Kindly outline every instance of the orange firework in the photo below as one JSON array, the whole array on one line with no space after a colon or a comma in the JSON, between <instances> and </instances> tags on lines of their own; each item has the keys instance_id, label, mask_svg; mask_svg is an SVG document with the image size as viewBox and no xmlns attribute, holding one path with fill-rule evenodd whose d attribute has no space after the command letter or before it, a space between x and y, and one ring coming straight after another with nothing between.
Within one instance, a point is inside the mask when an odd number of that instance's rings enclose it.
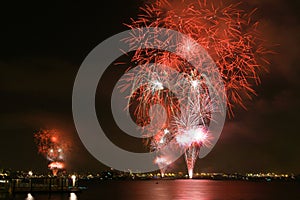
<instances>
[{"instance_id":1,"label":"orange firework","mask_svg":"<svg viewBox=\"0 0 300 200\"><path fill-rule=\"evenodd\" d=\"M49 130L41 130L35 133L34 135L35 143L37 144L38 148L38 152L47 158L50 162L48 166L53 172L54 175L56 175L58 170L64 168L65 152L69 150L69 146L67 142L63 139L61 134L62 133L57 130L53 129Z\"/></svg>"}]
</instances>

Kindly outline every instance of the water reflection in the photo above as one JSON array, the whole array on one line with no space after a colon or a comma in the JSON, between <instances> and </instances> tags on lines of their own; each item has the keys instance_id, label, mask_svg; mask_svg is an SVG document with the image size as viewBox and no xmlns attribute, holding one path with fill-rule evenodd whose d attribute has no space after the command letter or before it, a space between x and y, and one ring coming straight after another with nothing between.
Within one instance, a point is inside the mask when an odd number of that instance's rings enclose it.
<instances>
[{"instance_id":1,"label":"water reflection","mask_svg":"<svg viewBox=\"0 0 300 200\"><path fill-rule=\"evenodd\" d=\"M262 182L240 181L195 180L185 179L183 180L169 180L137 181L111 181L95 183L86 182L88 189L79 194L75 193L51 193L50 195L46 193L20 194L16 194L13 199L16 200L73 200L97 200L101 199L106 200L114 199L119 200L168 200L189 200L193 199L202 200L216 200L220 199L237 200L250 200L257 199L272 200L293 199L300 199L299 187L300 183L290 182ZM8 195L3 198L0 191L0 199L8 199Z\"/></svg>"},{"instance_id":2,"label":"water reflection","mask_svg":"<svg viewBox=\"0 0 300 200\"><path fill-rule=\"evenodd\" d=\"M34 200L34 198L29 192L27 195L27 199L26 197L25 200Z\"/></svg>"},{"instance_id":3,"label":"water reflection","mask_svg":"<svg viewBox=\"0 0 300 200\"><path fill-rule=\"evenodd\" d=\"M69 200L77 200L77 197L75 193L70 193L70 195Z\"/></svg>"},{"instance_id":4,"label":"water reflection","mask_svg":"<svg viewBox=\"0 0 300 200\"><path fill-rule=\"evenodd\" d=\"M152 196L146 196L142 199L147 200L152 200L153 196L155 196L155 199L166 200L174 199L175 200L189 200L193 199L202 200L208 200L213 199L210 192L211 192L210 184L209 184L204 180L175 180L171 182L165 181L159 181L154 185L149 186L151 189ZM139 189L142 190L146 190L143 188Z\"/></svg>"},{"instance_id":5,"label":"water reflection","mask_svg":"<svg viewBox=\"0 0 300 200\"><path fill-rule=\"evenodd\" d=\"M176 199L184 200L191 199L204 200L208 200L212 199L212 190L210 182L207 180L176 180L178 184L174 184L175 188L174 192L175 192Z\"/></svg>"}]
</instances>

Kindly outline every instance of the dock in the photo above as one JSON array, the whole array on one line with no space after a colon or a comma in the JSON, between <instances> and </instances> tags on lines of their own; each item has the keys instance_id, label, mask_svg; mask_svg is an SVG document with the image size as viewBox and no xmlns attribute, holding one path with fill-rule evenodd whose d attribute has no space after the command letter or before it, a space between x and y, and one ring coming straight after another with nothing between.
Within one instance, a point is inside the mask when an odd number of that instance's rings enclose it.
<instances>
[{"instance_id":1,"label":"dock","mask_svg":"<svg viewBox=\"0 0 300 200\"><path fill-rule=\"evenodd\" d=\"M61 177L35 177L33 178L13 179L3 180L0 185L0 192L7 192L12 194L19 193L76 193L80 192L85 189L87 189L85 187L81 187L73 183L69 178Z\"/></svg>"}]
</instances>

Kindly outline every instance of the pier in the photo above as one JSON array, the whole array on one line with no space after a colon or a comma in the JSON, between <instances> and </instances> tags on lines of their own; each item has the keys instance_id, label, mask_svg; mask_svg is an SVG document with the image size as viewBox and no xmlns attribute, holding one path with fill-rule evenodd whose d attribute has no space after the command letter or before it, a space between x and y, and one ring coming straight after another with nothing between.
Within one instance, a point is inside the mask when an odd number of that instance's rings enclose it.
<instances>
[{"instance_id":1,"label":"pier","mask_svg":"<svg viewBox=\"0 0 300 200\"><path fill-rule=\"evenodd\" d=\"M1 180L0 187L0 192L6 192L11 194L20 193L42 193L40 192L49 193L53 193L57 192L64 193L62 192L69 193L75 193L80 192L85 188L79 187L77 186L75 181L72 179L64 177L34 177L32 178L25 178L11 179Z\"/></svg>"}]
</instances>

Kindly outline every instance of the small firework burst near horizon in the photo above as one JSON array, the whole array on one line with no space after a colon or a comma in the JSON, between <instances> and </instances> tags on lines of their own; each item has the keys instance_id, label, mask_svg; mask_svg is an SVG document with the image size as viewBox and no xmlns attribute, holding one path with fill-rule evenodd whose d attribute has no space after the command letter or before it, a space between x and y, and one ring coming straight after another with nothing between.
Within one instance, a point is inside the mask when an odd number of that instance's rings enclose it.
<instances>
[{"instance_id":1,"label":"small firework burst near horizon","mask_svg":"<svg viewBox=\"0 0 300 200\"><path fill-rule=\"evenodd\" d=\"M128 38L123 38L134 48L141 45L135 52L131 60L133 66L145 66L137 73L128 75L124 80L124 85L120 90L132 89L128 107L134 107L134 116L138 125L145 127L144 134L154 136L147 139L145 143L152 151L162 148L175 138L179 151L183 149L190 179L193 175L193 169L201 147L209 145L213 133L207 131L212 119L212 114L219 111L220 102L218 98L214 97L207 88L213 86L213 90L220 91L227 101L228 115L233 116L233 109L237 106L245 107L245 100L250 100L255 93L252 85L260 83L260 73L267 71L268 62L264 55L271 53L265 46L265 42L262 38L257 28L259 22L251 20L255 10L248 12L239 8L240 4L210 3L206 0L192 1L179 1L159 0L141 7L141 14L127 26L133 30L133 34ZM154 104L161 104L161 109L156 116L163 112L167 113L168 118L157 133L153 133L152 129L146 126L151 120L149 112ZM167 34L164 40L157 39L155 31L147 33L148 37L138 31L141 27L160 27L180 32L188 36L188 38L179 40L172 35ZM218 67L214 72L212 67L214 63L210 63L196 47L196 43L205 49ZM176 40L176 54L159 50L169 45L171 40ZM220 74L225 88L225 93L221 92L222 88L215 78L214 73ZM176 96L170 89L176 84L185 96ZM159 165L168 163L167 157L158 157L154 162ZM150 43L154 41L156 47L145 49L141 43ZM183 58L197 60L198 66L193 66ZM174 76L171 70L176 70L179 75ZM179 85L182 79L187 80L185 84ZM205 78L207 74L211 78L208 82ZM161 170L163 175L166 170L164 166ZM141 86L136 89L135 85Z\"/></svg>"},{"instance_id":2,"label":"small firework burst near horizon","mask_svg":"<svg viewBox=\"0 0 300 200\"><path fill-rule=\"evenodd\" d=\"M39 153L45 157L49 162L48 167L52 172L52 173L55 177L59 171L64 169L65 167L65 153L69 150L69 146L67 142L68 141L63 140L61 133L57 130L53 129L49 130L41 130L35 133L34 135L34 139L36 144L38 148L38 153Z\"/></svg>"}]
</instances>

